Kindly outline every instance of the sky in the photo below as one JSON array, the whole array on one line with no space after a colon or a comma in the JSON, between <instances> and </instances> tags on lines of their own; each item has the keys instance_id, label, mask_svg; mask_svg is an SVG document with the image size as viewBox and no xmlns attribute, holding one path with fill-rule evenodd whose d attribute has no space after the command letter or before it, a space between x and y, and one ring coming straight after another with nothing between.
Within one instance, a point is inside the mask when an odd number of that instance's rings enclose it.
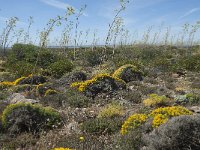
<instances>
[{"instance_id":1,"label":"sky","mask_svg":"<svg viewBox=\"0 0 200 150\"><path fill-rule=\"evenodd\" d=\"M42 31L49 19L65 13L67 7L73 7L76 11L86 4L87 7L80 19L79 30L84 31L90 29L91 32L95 32L100 37L105 37L108 30L109 23L111 23L113 18L115 14L115 9L119 8L119 0L0 0L0 34L5 25L5 21L14 16L20 18L16 28L27 28L28 24L28 19L31 15L34 20L31 30L31 35L36 38L38 34L37 30L38 31ZM172 33L178 33L184 23L188 23L192 24L200 20L200 0L131 0L125 11L121 13L121 16L124 20L124 26L133 34L130 36L137 36L145 32L148 28L152 26L156 31L163 24L166 26L170 26ZM58 37L60 33L59 29L51 34L51 38ZM102 38L100 41L103 42Z\"/></svg>"}]
</instances>

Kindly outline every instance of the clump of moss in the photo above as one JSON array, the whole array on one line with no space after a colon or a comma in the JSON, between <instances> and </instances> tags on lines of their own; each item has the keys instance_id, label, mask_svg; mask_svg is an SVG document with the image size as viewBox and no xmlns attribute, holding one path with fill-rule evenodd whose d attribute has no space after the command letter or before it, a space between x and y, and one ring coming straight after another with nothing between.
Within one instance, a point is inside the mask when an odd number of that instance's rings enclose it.
<instances>
[{"instance_id":1,"label":"clump of moss","mask_svg":"<svg viewBox=\"0 0 200 150\"><path fill-rule=\"evenodd\" d=\"M29 132L36 133L40 131L50 129L59 125L61 121L61 117L58 112L53 109L49 107L44 107L37 105L33 105L29 103L18 103L16 104L11 104L6 107L2 114L2 122L4 129L13 134L18 134L24 132Z\"/></svg>"}]
</instances>

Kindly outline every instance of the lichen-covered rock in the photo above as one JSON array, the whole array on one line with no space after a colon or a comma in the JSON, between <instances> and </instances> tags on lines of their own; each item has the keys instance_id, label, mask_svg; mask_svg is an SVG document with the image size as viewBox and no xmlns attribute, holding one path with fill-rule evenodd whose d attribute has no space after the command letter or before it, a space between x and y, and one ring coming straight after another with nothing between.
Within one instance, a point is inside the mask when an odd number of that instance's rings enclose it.
<instances>
[{"instance_id":1,"label":"lichen-covered rock","mask_svg":"<svg viewBox=\"0 0 200 150\"><path fill-rule=\"evenodd\" d=\"M135 81L139 80L139 81L143 80L142 73L136 66L129 64L122 66L113 73L113 77L119 78L125 81L126 82Z\"/></svg>"}]
</instances>

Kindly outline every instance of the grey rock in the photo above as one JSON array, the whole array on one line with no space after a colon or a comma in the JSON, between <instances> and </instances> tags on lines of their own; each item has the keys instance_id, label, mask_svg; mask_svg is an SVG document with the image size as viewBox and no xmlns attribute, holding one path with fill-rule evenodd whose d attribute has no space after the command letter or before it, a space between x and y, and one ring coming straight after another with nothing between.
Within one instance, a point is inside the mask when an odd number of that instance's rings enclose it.
<instances>
[{"instance_id":1,"label":"grey rock","mask_svg":"<svg viewBox=\"0 0 200 150\"><path fill-rule=\"evenodd\" d=\"M30 99L24 98L26 97L19 93L13 93L7 100L10 104L21 103L30 103L34 104L40 102L38 100Z\"/></svg>"}]
</instances>

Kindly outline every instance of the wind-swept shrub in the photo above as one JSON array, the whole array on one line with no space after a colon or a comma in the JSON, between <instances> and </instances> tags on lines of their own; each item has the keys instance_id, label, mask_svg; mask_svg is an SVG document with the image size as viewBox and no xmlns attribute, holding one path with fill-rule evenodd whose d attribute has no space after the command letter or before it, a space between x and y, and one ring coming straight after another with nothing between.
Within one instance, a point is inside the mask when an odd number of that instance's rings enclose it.
<instances>
[{"instance_id":1,"label":"wind-swept shrub","mask_svg":"<svg viewBox=\"0 0 200 150\"><path fill-rule=\"evenodd\" d=\"M61 121L61 118L58 112L53 109L49 107L45 107L47 108L38 105L34 105L27 103L19 103L15 104L11 104L7 106L3 112L2 117L2 122L4 129L6 129L9 133L14 134L18 134L24 132L29 132L36 133L43 130L47 130L52 128L58 126Z\"/></svg>"}]
</instances>

